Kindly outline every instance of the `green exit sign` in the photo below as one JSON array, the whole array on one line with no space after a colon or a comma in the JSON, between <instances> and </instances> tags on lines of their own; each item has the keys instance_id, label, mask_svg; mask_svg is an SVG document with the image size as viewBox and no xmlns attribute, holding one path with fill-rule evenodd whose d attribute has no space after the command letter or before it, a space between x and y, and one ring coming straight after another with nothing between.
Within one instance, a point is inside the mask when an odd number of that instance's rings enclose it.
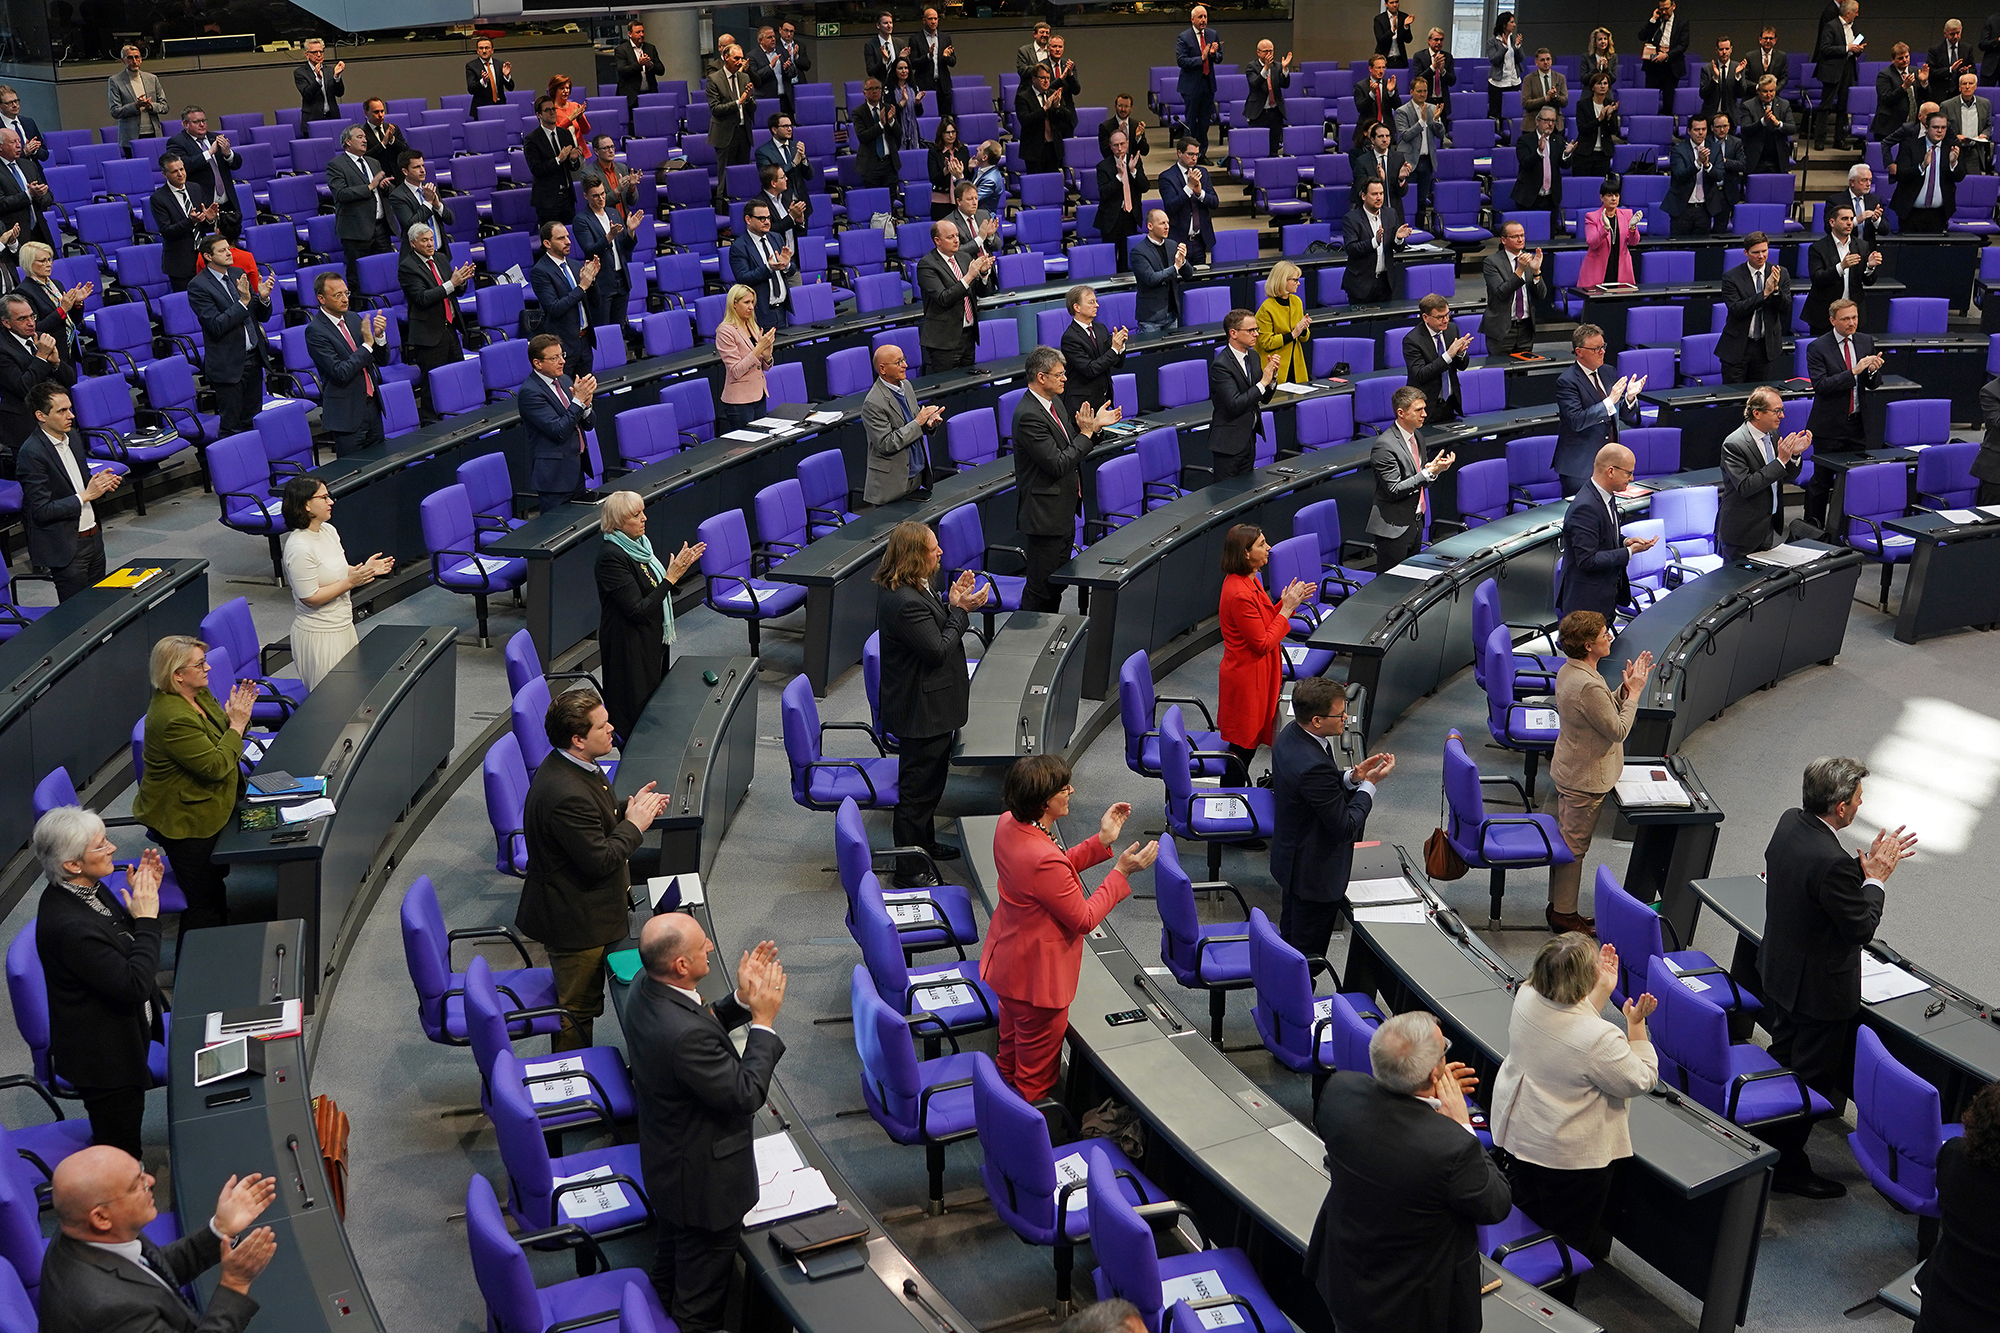
<instances>
[{"instance_id":1,"label":"green exit sign","mask_svg":"<svg viewBox=\"0 0 2000 1333\"><path fill-rule=\"evenodd\" d=\"M840 33L840 24L836 22L817 22L816 27L816 35L821 38L838 37Z\"/></svg>"}]
</instances>

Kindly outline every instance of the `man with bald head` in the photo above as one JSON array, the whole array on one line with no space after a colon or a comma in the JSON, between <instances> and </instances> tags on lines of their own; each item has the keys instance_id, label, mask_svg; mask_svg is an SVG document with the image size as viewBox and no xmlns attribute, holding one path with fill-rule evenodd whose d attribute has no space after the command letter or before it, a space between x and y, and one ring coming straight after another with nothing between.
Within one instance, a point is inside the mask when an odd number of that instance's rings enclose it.
<instances>
[{"instance_id":1,"label":"man with bald head","mask_svg":"<svg viewBox=\"0 0 2000 1333\"><path fill-rule=\"evenodd\" d=\"M945 415L940 405L920 405L908 383L906 352L896 344L886 343L874 351L873 362L876 378L864 400L862 415L867 448L867 471L862 499L869 505L887 504L930 485L928 436Z\"/></svg>"},{"instance_id":2,"label":"man with bald head","mask_svg":"<svg viewBox=\"0 0 2000 1333\"><path fill-rule=\"evenodd\" d=\"M276 1198L276 1179L257 1174L225 1180L209 1221L163 1249L142 1230L155 1219L154 1177L123 1149L99 1144L74 1154L57 1165L51 1185L60 1232L47 1247L41 1273L39 1302L42 1333L99 1333L113 1329L142 1333L240 1333L259 1309L247 1291L275 1254L276 1241L269 1226L241 1234ZM220 1262L221 1281L199 1314L179 1290Z\"/></svg>"},{"instance_id":3,"label":"man with bald head","mask_svg":"<svg viewBox=\"0 0 2000 1333\"><path fill-rule=\"evenodd\" d=\"M1611 443L1599 448L1590 481L1578 490L1567 511L1562 531L1564 569L1556 603L1561 616L1580 610L1596 611L1610 623L1617 608L1632 601L1627 569L1632 554L1649 549L1657 539L1622 536L1614 497L1631 484L1635 459L1633 453L1621 444Z\"/></svg>"},{"instance_id":4,"label":"man with bald head","mask_svg":"<svg viewBox=\"0 0 2000 1333\"><path fill-rule=\"evenodd\" d=\"M759 1184L752 1147L754 1115L763 1105L784 1044L772 1028L786 994L786 977L773 942L766 940L740 957L736 990L710 1005L701 996L714 946L695 917L676 912L653 916L642 928L638 947L643 968L623 1017L638 1097L638 1120L643 1181L660 1229L651 1281L678 1326L689 1333L711 1333L722 1325L743 1216L759 1199ZM750 1029L740 1056L728 1033L748 1023Z\"/></svg>"}]
</instances>

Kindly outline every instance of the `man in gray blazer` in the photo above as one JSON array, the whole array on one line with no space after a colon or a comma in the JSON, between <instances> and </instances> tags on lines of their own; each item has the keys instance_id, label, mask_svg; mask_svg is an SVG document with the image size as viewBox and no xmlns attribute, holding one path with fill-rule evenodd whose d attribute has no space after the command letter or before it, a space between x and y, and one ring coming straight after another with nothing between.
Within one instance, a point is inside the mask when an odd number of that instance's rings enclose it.
<instances>
[{"instance_id":1,"label":"man in gray blazer","mask_svg":"<svg viewBox=\"0 0 2000 1333\"><path fill-rule=\"evenodd\" d=\"M999 255L1004 243L999 233L999 224L992 214L978 209L976 183L962 179L954 187L954 210L945 217L959 233L961 252L966 254L968 260L981 254Z\"/></svg>"},{"instance_id":2,"label":"man in gray blazer","mask_svg":"<svg viewBox=\"0 0 2000 1333\"><path fill-rule=\"evenodd\" d=\"M1977 94L1978 80L1976 75L1969 71L1959 76L1956 96L1943 102L1940 108L1947 116L1951 128L1970 161L1968 172L1984 174L1991 171L1993 166L1992 125L1992 109L1990 100Z\"/></svg>"},{"instance_id":3,"label":"man in gray blazer","mask_svg":"<svg viewBox=\"0 0 2000 1333\"><path fill-rule=\"evenodd\" d=\"M385 201L391 180L366 153L366 133L359 125L349 127L342 136L342 151L329 159L325 170L336 213L336 229L345 257L345 276L351 292L360 293L359 258L390 251L389 211Z\"/></svg>"},{"instance_id":4,"label":"man in gray blazer","mask_svg":"<svg viewBox=\"0 0 2000 1333\"><path fill-rule=\"evenodd\" d=\"M1391 396L1396 421L1374 441L1369 462L1374 475L1374 501L1365 530L1375 539L1377 573L1386 572L1410 557L1421 547L1429 506L1426 491L1429 485L1455 462L1455 454L1446 451L1423 463L1417 433L1425 423L1427 408L1423 390L1405 384Z\"/></svg>"},{"instance_id":5,"label":"man in gray blazer","mask_svg":"<svg viewBox=\"0 0 2000 1333\"><path fill-rule=\"evenodd\" d=\"M1979 482L1975 503L1983 506L2000 504L2000 377L1995 377L1982 386L1978 398L1984 429L1981 446L1971 465L1971 473Z\"/></svg>"},{"instance_id":6,"label":"man in gray blazer","mask_svg":"<svg viewBox=\"0 0 2000 1333\"><path fill-rule=\"evenodd\" d=\"M1717 533L1719 552L1727 561L1778 545L1782 526L1782 484L1799 480L1804 450L1812 443L1810 431L1799 431L1779 439L1777 432L1783 421L1783 400L1775 388L1762 385L1751 392L1744 408L1745 424L1728 436L1721 446L1722 485L1720 491Z\"/></svg>"},{"instance_id":7,"label":"man in gray blazer","mask_svg":"<svg viewBox=\"0 0 2000 1333\"><path fill-rule=\"evenodd\" d=\"M135 139L163 136L163 118L168 114L169 106L159 77L141 69L142 55L139 46L127 43L122 52L124 68L107 79L107 97L109 112L118 124L120 145L126 158L132 155L131 145Z\"/></svg>"},{"instance_id":8,"label":"man in gray blazer","mask_svg":"<svg viewBox=\"0 0 2000 1333\"><path fill-rule=\"evenodd\" d=\"M1502 224L1500 248L1487 256L1482 266L1487 304L1481 323L1490 355L1499 355L1533 348L1536 300L1550 300L1551 290L1547 279L1542 273L1543 254L1538 247L1531 255L1526 252L1524 226L1516 220Z\"/></svg>"},{"instance_id":9,"label":"man in gray blazer","mask_svg":"<svg viewBox=\"0 0 2000 1333\"><path fill-rule=\"evenodd\" d=\"M864 400L862 415L867 447L867 472L862 499L870 505L882 505L930 485L928 435L944 417L941 405L919 405L907 382L907 359L902 347L888 343L876 349L873 360L876 378Z\"/></svg>"},{"instance_id":10,"label":"man in gray blazer","mask_svg":"<svg viewBox=\"0 0 2000 1333\"><path fill-rule=\"evenodd\" d=\"M1419 73L1410 78L1410 98L1394 111L1394 129L1399 149L1405 161L1413 165L1412 177L1417 187L1417 207L1419 216L1428 211L1432 204L1436 151L1451 145L1439 104L1429 101L1429 80L1427 74Z\"/></svg>"},{"instance_id":11,"label":"man in gray blazer","mask_svg":"<svg viewBox=\"0 0 2000 1333\"><path fill-rule=\"evenodd\" d=\"M711 117L707 139L716 152L718 163L725 166L748 164L752 158L751 129L756 105L753 82L746 68L746 59L740 46L732 46L724 52L723 67L706 79L706 95Z\"/></svg>"}]
</instances>

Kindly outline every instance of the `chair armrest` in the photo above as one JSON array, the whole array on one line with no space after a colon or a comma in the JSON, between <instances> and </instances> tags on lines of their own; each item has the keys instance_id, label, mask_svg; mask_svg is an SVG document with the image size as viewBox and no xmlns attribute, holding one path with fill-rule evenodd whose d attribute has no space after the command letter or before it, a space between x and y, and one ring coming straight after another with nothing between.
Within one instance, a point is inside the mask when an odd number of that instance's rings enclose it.
<instances>
[{"instance_id":1,"label":"chair armrest","mask_svg":"<svg viewBox=\"0 0 2000 1333\"><path fill-rule=\"evenodd\" d=\"M915 846L893 846L885 848L874 848L870 850L871 866L879 865L886 861L893 861L902 857L915 857L923 860L927 869L939 878L940 882L945 882L943 876L939 873L936 860L926 848Z\"/></svg>"},{"instance_id":2,"label":"chair armrest","mask_svg":"<svg viewBox=\"0 0 2000 1333\"><path fill-rule=\"evenodd\" d=\"M1481 774L1478 779L1481 784L1500 784L1512 786L1518 794L1524 809L1530 808L1522 781L1509 775L1491 775Z\"/></svg>"},{"instance_id":3,"label":"chair armrest","mask_svg":"<svg viewBox=\"0 0 2000 1333\"><path fill-rule=\"evenodd\" d=\"M594 1111L596 1123L611 1124L610 1100L607 1091L595 1076L583 1069L574 1074L524 1075L521 1079L523 1088L530 1088L536 1084L555 1082L580 1075L587 1080L595 1095L572 1097L560 1102L537 1106L534 1111L538 1119L551 1119L565 1117L585 1110Z\"/></svg>"},{"instance_id":4,"label":"chair armrest","mask_svg":"<svg viewBox=\"0 0 2000 1333\"><path fill-rule=\"evenodd\" d=\"M865 767L853 759L823 758L808 763L805 767L808 771L820 767L840 767L851 768L861 776L870 794L870 808L880 805L880 797Z\"/></svg>"},{"instance_id":5,"label":"chair armrest","mask_svg":"<svg viewBox=\"0 0 2000 1333\"><path fill-rule=\"evenodd\" d=\"M1719 966L1680 970L1675 972L1676 977L1720 976L1728 985L1734 1000L1733 1007L1741 1009L1743 1002L1743 998L1737 983L1727 970Z\"/></svg>"},{"instance_id":6,"label":"chair armrest","mask_svg":"<svg viewBox=\"0 0 2000 1333\"><path fill-rule=\"evenodd\" d=\"M1243 894L1232 883L1225 881L1201 881L1191 883L1191 891L1195 893L1210 892L1225 892L1235 898L1244 917L1248 919L1249 909Z\"/></svg>"},{"instance_id":7,"label":"chair armrest","mask_svg":"<svg viewBox=\"0 0 2000 1333\"><path fill-rule=\"evenodd\" d=\"M834 730L857 730L867 735L871 743L876 749L879 757L885 755L879 740L870 724L857 722L822 722L820 729L821 742L823 745L826 732Z\"/></svg>"},{"instance_id":8,"label":"chair armrest","mask_svg":"<svg viewBox=\"0 0 2000 1333\"><path fill-rule=\"evenodd\" d=\"M1777 1068L1738 1075L1731 1083L1726 1104L1725 1117L1734 1123L1742 1089L1751 1083L1774 1078L1789 1078L1795 1081L1801 1101L1799 1115L1803 1116L1810 1113L1810 1096L1801 1076L1790 1068ZM1768 1117L1756 1123L1765 1123L1787 1117Z\"/></svg>"},{"instance_id":9,"label":"chair armrest","mask_svg":"<svg viewBox=\"0 0 2000 1333\"><path fill-rule=\"evenodd\" d=\"M1574 1276L1571 1249L1555 1232L1544 1230L1504 1243L1496 1248L1487 1256L1504 1267L1505 1257L1553 1241L1559 1249L1562 1265L1561 1280L1569 1280Z\"/></svg>"},{"instance_id":10,"label":"chair armrest","mask_svg":"<svg viewBox=\"0 0 2000 1333\"><path fill-rule=\"evenodd\" d=\"M1212 1248L1201 1225L1199 1218L1190 1206L1182 1201L1169 1199L1161 1202L1139 1205L1134 1208L1140 1218L1156 1229L1163 1223L1170 1223L1179 1218L1185 1218L1193 1224L1202 1249Z\"/></svg>"},{"instance_id":11,"label":"chair armrest","mask_svg":"<svg viewBox=\"0 0 2000 1333\"><path fill-rule=\"evenodd\" d=\"M525 969L533 966L523 939L510 927L502 926L451 929L447 933L447 947L460 940L471 939L495 939L504 940L515 948Z\"/></svg>"},{"instance_id":12,"label":"chair armrest","mask_svg":"<svg viewBox=\"0 0 2000 1333\"><path fill-rule=\"evenodd\" d=\"M1526 825L1536 830L1544 845L1544 858L1524 861L1488 862L1489 865L1510 865L1529 866L1549 864L1553 859L1553 847L1549 840L1547 830L1535 816L1525 814L1518 816L1489 816L1482 820L1479 831L1481 843L1487 825Z\"/></svg>"},{"instance_id":13,"label":"chair armrest","mask_svg":"<svg viewBox=\"0 0 2000 1333\"><path fill-rule=\"evenodd\" d=\"M927 1026L936 1026L936 1035L949 1042L953 1055L961 1053L957 1037L939 1016L925 1011L906 1016L906 1022L913 1034L922 1030Z\"/></svg>"},{"instance_id":14,"label":"chair armrest","mask_svg":"<svg viewBox=\"0 0 2000 1333\"><path fill-rule=\"evenodd\" d=\"M1190 800L1190 825L1192 821L1192 801L1202 799L1224 799L1233 801L1243 809L1252 823L1251 837L1266 838L1272 835L1262 825L1254 806L1243 792L1229 789L1210 790L1204 789ZM1193 754L1209 757L1235 758L1226 752L1203 752L1197 751Z\"/></svg>"},{"instance_id":15,"label":"chair armrest","mask_svg":"<svg viewBox=\"0 0 2000 1333\"><path fill-rule=\"evenodd\" d=\"M1191 705L1199 709L1209 730L1214 730L1215 726L1212 714L1204 701L1192 696L1172 696L1155 694L1154 719L1157 724L1158 708L1164 704L1174 704Z\"/></svg>"},{"instance_id":16,"label":"chair armrest","mask_svg":"<svg viewBox=\"0 0 2000 1333\"><path fill-rule=\"evenodd\" d=\"M546 1245L558 1241L563 1242L563 1248L584 1248L595 1262L594 1272L609 1272L610 1265L599 1244L583 1227L575 1223L565 1223L536 1231L516 1233L513 1238L523 1250ZM615 1312L608 1312L603 1318L617 1317Z\"/></svg>"},{"instance_id":17,"label":"chair armrest","mask_svg":"<svg viewBox=\"0 0 2000 1333\"><path fill-rule=\"evenodd\" d=\"M713 601L712 590L719 581L727 580L741 584L750 597L752 605L752 614L754 618L762 618L761 600L752 579L730 574L717 573L704 575L704 598L712 609L723 611Z\"/></svg>"},{"instance_id":18,"label":"chair armrest","mask_svg":"<svg viewBox=\"0 0 2000 1333\"><path fill-rule=\"evenodd\" d=\"M1330 1017L1315 1019L1310 1032L1309 1048L1312 1060L1316 1068L1333 1069L1333 1066L1325 1064L1321 1061L1320 1052L1324 1032L1332 1026L1334 1020Z\"/></svg>"},{"instance_id":19,"label":"chair armrest","mask_svg":"<svg viewBox=\"0 0 2000 1333\"><path fill-rule=\"evenodd\" d=\"M650 1201L643 1188L639 1183L623 1173L614 1173L607 1176L593 1176L588 1179L571 1181L554 1187L550 1197L551 1217L560 1216L560 1199L567 1193L583 1191L613 1183L629 1186L635 1193L646 1216L646 1225L653 1225L654 1216Z\"/></svg>"},{"instance_id":20,"label":"chair armrest","mask_svg":"<svg viewBox=\"0 0 2000 1333\"><path fill-rule=\"evenodd\" d=\"M988 563L993 552L1005 552L1013 555L1019 559L1024 570L1027 568L1028 562L1025 550L1019 547L1008 545L989 544L985 549L984 553Z\"/></svg>"},{"instance_id":21,"label":"chair armrest","mask_svg":"<svg viewBox=\"0 0 2000 1333\"><path fill-rule=\"evenodd\" d=\"M920 1092L917 1123L921 1134L926 1138L930 1137L926 1126L929 1104L934 1096L944 1092L972 1086L974 1080L970 1077L927 1086Z\"/></svg>"},{"instance_id":22,"label":"chair armrest","mask_svg":"<svg viewBox=\"0 0 2000 1333\"><path fill-rule=\"evenodd\" d=\"M19 1074L0 1076L0 1089L13 1088L26 1088L35 1092L43 1101L58 1122L66 1118L59 1104L49 1090L32 1076Z\"/></svg>"},{"instance_id":23,"label":"chair armrest","mask_svg":"<svg viewBox=\"0 0 2000 1333\"><path fill-rule=\"evenodd\" d=\"M504 535L512 530L506 521L497 516L475 513L473 517L475 532L496 532Z\"/></svg>"}]
</instances>

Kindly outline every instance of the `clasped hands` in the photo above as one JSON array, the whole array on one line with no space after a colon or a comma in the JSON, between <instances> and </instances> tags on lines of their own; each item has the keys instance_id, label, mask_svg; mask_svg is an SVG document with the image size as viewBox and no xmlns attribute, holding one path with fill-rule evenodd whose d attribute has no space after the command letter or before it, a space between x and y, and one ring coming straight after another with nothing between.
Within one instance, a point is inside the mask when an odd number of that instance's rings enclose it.
<instances>
[{"instance_id":1,"label":"clasped hands","mask_svg":"<svg viewBox=\"0 0 2000 1333\"><path fill-rule=\"evenodd\" d=\"M743 954L738 967L737 999L750 1011L753 1023L768 1025L775 1019L783 1004L788 982L774 942L767 939Z\"/></svg>"},{"instance_id":2,"label":"clasped hands","mask_svg":"<svg viewBox=\"0 0 2000 1333\"><path fill-rule=\"evenodd\" d=\"M1645 384L1647 377L1643 375L1622 377L1615 382L1604 401L1607 406L1613 405L1622 397L1626 405L1634 402Z\"/></svg>"}]
</instances>

